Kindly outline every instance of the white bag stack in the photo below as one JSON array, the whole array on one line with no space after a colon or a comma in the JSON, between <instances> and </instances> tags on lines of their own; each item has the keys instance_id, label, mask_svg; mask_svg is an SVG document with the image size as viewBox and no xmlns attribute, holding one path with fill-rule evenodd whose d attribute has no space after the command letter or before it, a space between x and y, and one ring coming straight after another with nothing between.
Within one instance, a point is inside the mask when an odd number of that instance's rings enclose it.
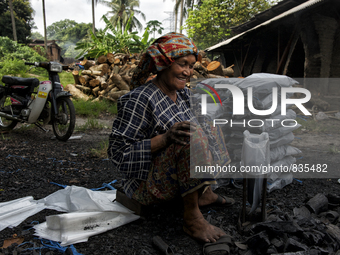
<instances>
[{"instance_id":1,"label":"white bag stack","mask_svg":"<svg viewBox=\"0 0 340 255\"><path fill-rule=\"evenodd\" d=\"M217 106L213 107L214 104L212 99L208 100L207 113L213 119L228 119L228 124L220 125L225 135L225 141L230 155L233 161L239 162L242 156L243 132L247 129L250 133L259 134L263 132L267 132L269 136L270 146L270 164L274 166L291 167L296 161L295 155L302 153L300 150L289 145L294 139L293 131L302 126L296 122L296 113L290 109L291 105L286 106L286 115L281 115L281 88L286 87L291 87L299 82L287 76L263 73L257 73L249 76L243 79L234 78L208 79L201 82L207 84L214 88L218 84L231 84L239 88L243 92L244 98L244 115L233 115L233 95L229 90L216 88L217 91L222 101L222 106ZM257 110L266 110L271 108L273 103L273 88L276 88L278 92L277 99L277 106L272 114L265 116L254 115L249 109L247 104L248 92L248 87L252 87L252 101L253 107ZM287 176L280 173L269 174L268 189L269 192L275 189L281 188L292 181L292 174ZM206 93L201 88L195 91L201 94ZM207 89L204 85L198 84L197 88L203 87ZM286 94L287 99L294 94ZM281 181L280 185L276 184Z\"/></svg>"}]
</instances>

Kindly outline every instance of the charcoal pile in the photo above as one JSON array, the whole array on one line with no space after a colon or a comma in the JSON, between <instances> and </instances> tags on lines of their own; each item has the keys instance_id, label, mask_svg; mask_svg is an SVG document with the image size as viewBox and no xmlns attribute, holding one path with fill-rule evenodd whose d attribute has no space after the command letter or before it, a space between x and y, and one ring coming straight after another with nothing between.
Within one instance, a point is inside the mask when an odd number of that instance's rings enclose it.
<instances>
[{"instance_id":1,"label":"charcoal pile","mask_svg":"<svg viewBox=\"0 0 340 255\"><path fill-rule=\"evenodd\" d=\"M292 212L284 212L277 208L273 207L266 221L252 224L249 221L244 223L240 226L244 234L247 236L242 243L246 245L248 250L245 254L249 255L254 254L284 254L288 255L327 254L339 254L340 244L340 238L339 217L338 206L340 202L340 197L332 194L326 195L318 193L303 205L299 207L295 207Z\"/></svg>"}]
</instances>

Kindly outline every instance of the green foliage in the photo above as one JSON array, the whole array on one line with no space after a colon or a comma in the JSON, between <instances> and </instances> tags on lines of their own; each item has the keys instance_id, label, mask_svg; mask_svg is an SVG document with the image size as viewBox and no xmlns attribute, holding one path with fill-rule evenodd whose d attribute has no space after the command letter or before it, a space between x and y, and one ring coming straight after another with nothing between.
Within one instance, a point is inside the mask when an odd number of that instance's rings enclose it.
<instances>
[{"instance_id":1,"label":"green foliage","mask_svg":"<svg viewBox=\"0 0 340 255\"><path fill-rule=\"evenodd\" d=\"M37 39L44 40L44 36L42 35L38 32L34 32L31 34L31 38L32 40Z\"/></svg>"},{"instance_id":2,"label":"green foliage","mask_svg":"<svg viewBox=\"0 0 340 255\"><path fill-rule=\"evenodd\" d=\"M85 54L85 57L90 57L95 58L108 53L115 53L120 52L130 54L130 48L135 49L136 44L134 40L138 40L137 32L133 32L129 33L130 26L133 15L133 12L129 19L124 30L120 22L117 23L117 28L115 28L111 22L103 15L102 18L106 24L105 30L99 30L95 35L90 31L91 37L89 40L84 40L76 44L75 50L81 50L81 53L75 58L78 58L84 54ZM113 33L107 33L108 30Z\"/></svg>"},{"instance_id":3,"label":"green foliage","mask_svg":"<svg viewBox=\"0 0 340 255\"><path fill-rule=\"evenodd\" d=\"M83 23L78 23L73 20L66 19L56 22L51 25L47 27L47 36L49 40L54 40L58 41L58 44L62 49L61 55L65 57L75 57L81 52L76 50L75 51L76 43L88 36L88 32L92 30L92 24L90 23L87 24Z\"/></svg>"},{"instance_id":4,"label":"green foliage","mask_svg":"<svg viewBox=\"0 0 340 255\"><path fill-rule=\"evenodd\" d=\"M154 38L156 37L155 35L156 31L158 34L161 34L164 29L165 28L161 27L162 23L157 20L151 20L147 22L147 27L151 28L149 29L151 30L149 31L154 33Z\"/></svg>"},{"instance_id":5,"label":"green foliage","mask_svg":"<svg viewBox=\"0 0 340 255\"><path fill-rule=\"evenodd\" d=\"M18 76L19 75L24 77L27 76L27 71L29 68L29 66L25 66L24 63L25 61L30 62L37 62L46 61L46 59L40 55L34 50L29 47L13 41L7 37L0 37L0 81L3 75L14 75ZM40 73L42 72L37 70L36 73ZM45 49L41 49L43 53Z\"/></svg>"},{"instance_id":6,"label":"green foliage","mask_svg":"<svg viewBox=\"0 0 340 255\"><path fill-rule=\"evenodd\" d=\"M77 115L86 116L91 118L96 117L97 117L102 113L117 114L117 108L116 104L112 103L113 102L107 100L103 100L99 102L91 102L83 100L73 100L73 104L74 104Z\"/></svg>"},{"instance_id":7,"label":"green foliage","mask_svg":"<svg viewBox=\"0 0 340 255\"><path fill-rule=\"evenodd\" d=\"M117 26L119 21L122 25L123 31L127 25L130 18L132 15L132 20L130 21L130 25L129 32L133 32L131 31L136 28L137 29L142 30L142 25L140 21L133 15L136 14L140 14L142 17L144 21L145 19L145 14L140 11L135 9L137 6L139 9L139 0L112 0L108 1L104 1L102 2L113 10L107 12L105 16L111 16L109 19L113 26Z\"/></svg>"},{"instance_id":8,"label":"green foliage","mask_svg":"<svg viewBox=\"0 0 340 255\"><path fill-rule=\"evenodd\" d=\"M219 0L204 0L200 6L196 6L193 10L189 11L189 16L187 19L185 28L188 33L188 36L193 39L197 46L201 49L211 46L229 38L231 32L230 28L240 24L254 17L254 15L267 9L271 6L272 2L269 0L256 0L252 1L246 0L231 1Z\"/></svg>"},{"instance_id":9,"label":"green foliage","mask_svg":"<svg viewBox=\"0 0 340 255\"><path fill-rule=\"evenodd\" d=\"M13 0L13 6L17 36L18 42L23 43L28 43L30 39L31 31L34 26L33 15L34 10L32 8L29 0ZM11 17L9 5L8 0L0 0L0 36L8 37L13 39L13 34Z\"/></svg>"},{"instance_id":10,"label":"green foliage","mask_svg":"<svg viewBox=\"0 0 340 255\"><path fill-rule=\"evenodd\" d=\"M150 38L149 40L149 27L147 27L144 32L142 36L143 37L136 36L132 38L135 40L136 45L131 47L131 52L139 52L137 51L145 52L147 48L151 45L154 40L154 38Z\"/></svg>"}]
</instances>

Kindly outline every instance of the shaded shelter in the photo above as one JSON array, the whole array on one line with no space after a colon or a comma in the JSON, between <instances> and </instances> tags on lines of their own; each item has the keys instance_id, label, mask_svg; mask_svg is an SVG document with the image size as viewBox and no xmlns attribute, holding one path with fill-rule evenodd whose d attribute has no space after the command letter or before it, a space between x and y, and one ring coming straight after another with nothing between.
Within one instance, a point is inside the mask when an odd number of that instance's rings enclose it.
<instances>
[{"instance_id":1,"label":"shaded shelter","mask_svg":"<svg viewBox=\"0 0 340 255\"><path fill-rule=\"evenodd\" d=\"M206 51L212 58L219 54L225 67L235 64L235 76L247 76L253 73L262 72L287 75L296 78L340 78L340 1L336 0L283 0L271 8L257 15L247 22L232 28L233 32L237 33L234 37L207 48ZM314 84L310 81L302 85L314 93L319 93L325 95L340 95L339 79L325 79Z\"/></svg>"}]
</instances>

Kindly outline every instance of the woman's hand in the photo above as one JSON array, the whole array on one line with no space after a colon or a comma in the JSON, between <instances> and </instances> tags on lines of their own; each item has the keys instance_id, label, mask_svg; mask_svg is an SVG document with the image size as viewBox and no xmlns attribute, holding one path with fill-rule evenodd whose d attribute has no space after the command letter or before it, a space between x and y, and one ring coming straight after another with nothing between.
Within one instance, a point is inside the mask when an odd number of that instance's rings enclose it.
<instances>
[{"instance_id":1,"label":"woman's hand","mask_svg":"<svg viewBox=\"0 0 340 255\"><path fill-rule=\"evenodd\" d=\"M173 125L164 135L164 139L166 146L168 146L173 143L177 143L182 145L186 145L187 143L185 138L191 136L191 132L194 132L196 129L196 124L189 121L184 121L182 122L178 122Z\"/></svg>"}]
</instances>

